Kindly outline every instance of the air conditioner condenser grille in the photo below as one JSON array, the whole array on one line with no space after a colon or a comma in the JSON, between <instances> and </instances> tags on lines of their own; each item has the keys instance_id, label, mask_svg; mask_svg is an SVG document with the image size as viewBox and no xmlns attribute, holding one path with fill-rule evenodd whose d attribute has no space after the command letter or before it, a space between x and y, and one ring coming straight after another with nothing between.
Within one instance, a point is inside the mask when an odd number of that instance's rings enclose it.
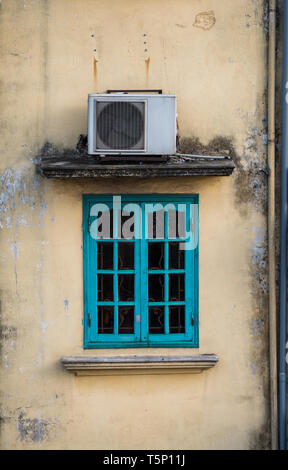
<instances>
[{"instance_id":1,"label":"air conditioner condenser grille","mask_svg":"<svg viewBox=\"0 0 288 470\"><path fill-rule=\"evenodd\" d=\"M110 102L98 101L96 108L96 146L97 150L105 150L109 149L116 150L145 150L145 102L117 101Z\"/></svg>"}]
</instances>

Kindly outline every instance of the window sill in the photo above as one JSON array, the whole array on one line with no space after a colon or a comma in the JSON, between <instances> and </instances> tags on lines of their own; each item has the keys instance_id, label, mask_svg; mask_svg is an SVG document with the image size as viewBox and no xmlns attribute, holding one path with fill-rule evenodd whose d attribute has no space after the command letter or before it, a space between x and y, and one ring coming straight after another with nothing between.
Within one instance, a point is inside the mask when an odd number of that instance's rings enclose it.
<instances>
[{"instance_id":1,"label":"window sill","mask_svg":"<svg viewBox=\"0 0 288 470\"><path fill-rule=\"evenodd\" d=\"M200 373L215 366L219 360L215 354L202 354L204 355L184 356L102 356L92 357L94 356L78 357L80 356L65 357L61 358L61 362L66 370L73 372L76 376L105 375L135 375L144 374L148 375L155 374L177 374Z\"/></svg>"}]
</instances>

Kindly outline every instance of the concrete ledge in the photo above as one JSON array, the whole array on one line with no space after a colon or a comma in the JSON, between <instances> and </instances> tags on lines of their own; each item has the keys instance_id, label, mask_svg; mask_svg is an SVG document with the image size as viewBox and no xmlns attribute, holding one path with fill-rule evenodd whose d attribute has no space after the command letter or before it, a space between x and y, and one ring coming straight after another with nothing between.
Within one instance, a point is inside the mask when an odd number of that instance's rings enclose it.
<instances>
[{"instance_id":1,"label":"concrete ledge","mask_svg":"<svg viewBox=\"0 0 288 470\"><path fill-rule=\"evenodd\" d=\"M233 161L229 158L221 160L192 160L189 162L179 160L179 162L175 164L175 157L166 163L148 163L149 159L145 162L143 158L141 163L136 164L128 163L123 159L123 163L109 164L99 163L99 158L92 157L81 157L68 159L50 158L43 159L36 166L39 173L43 176L49 178L68 178L127 177L137 177L142 178L200 176L230 176L236 166Z\"/></svg>"},{"instance_id":2,"label":"concrete ledge","mask_svg":"<svg viewBox=\"0 0 288 470\"><path fill-rule=\"evenodd\" d=\"M78 356L62 357L61 362L66 370L70 371L79 376L96 375L133 375L144 374L148 375L153 374L177 374L200 373L215 366L219 360L215 354L202 354L204 355L182 356L142 356L138 355L130 356Z\"/></svg>"}]
</instances>

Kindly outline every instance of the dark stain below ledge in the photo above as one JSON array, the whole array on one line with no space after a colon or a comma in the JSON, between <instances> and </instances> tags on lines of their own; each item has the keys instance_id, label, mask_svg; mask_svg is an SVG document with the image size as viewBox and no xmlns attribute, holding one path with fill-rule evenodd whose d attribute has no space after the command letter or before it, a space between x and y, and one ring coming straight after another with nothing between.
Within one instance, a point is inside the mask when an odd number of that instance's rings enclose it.
<instances>
[{"instance_id":1,"label":"dark stain below ledge","mask_svg":"<svg viewBox=\"0 0 288 470\"><path fill-rule=\"evenodd\" d=\"M128 157L114 156L100 156L87 154L87 137L81 135L76 148L74 149L65 148L61 150L50 143L46 142L36 159L36 168L41 175L48 178L119 177L138 177L143 178L183 176L228 176L233 172L235 165L228 150L221 154L226 157L218 160L199 158L185 159L178 155L154 156L141 156L137 155ZM209 154L216 157L220 153L215 151Z\"/></svg>"}]
</instances>

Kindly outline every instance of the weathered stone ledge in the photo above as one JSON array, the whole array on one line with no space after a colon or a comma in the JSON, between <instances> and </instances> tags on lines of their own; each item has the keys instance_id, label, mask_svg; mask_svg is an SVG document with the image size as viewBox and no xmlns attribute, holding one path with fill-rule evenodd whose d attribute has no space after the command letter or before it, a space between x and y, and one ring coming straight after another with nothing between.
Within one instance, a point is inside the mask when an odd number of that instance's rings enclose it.
<instances>
[{"instance_id":1,"label":"weathered stone ledge","mask_svg":"<svg viewBox=\"0 0 288 470\"><path fill-rule=\"evenodd\" d=\"M65 369L72 372L76 375L80 376L95 375L133 375L144 374L148 375L153 374L177 374L200 373L215 366L219 360L216 354L202 354L204 355L181 356L142 356L138 355L128 356L78 356L62 357L61 362Z\"/></svg>"},{"instance_id":2,"label":"weathered stone ledge","mask_svg":"<svg viewBox=\"0 0 288 470\"><path fill-rule=\"evenodd\" d=\"M188 162L173 158L169 159L165 163L161 162L150 163L147 156L147 163L142 159L141 163L130 163L123 159L123 162L109 163L99 162L99 158L92 157L83 157L67 159L51 158L41 160L36 166L39 173L48 178L74 178L117 177L137 177L141 178L187 176L230 176L236 166L231 159L215 160L195 159Z\"/></svg>"}]
</instances>

